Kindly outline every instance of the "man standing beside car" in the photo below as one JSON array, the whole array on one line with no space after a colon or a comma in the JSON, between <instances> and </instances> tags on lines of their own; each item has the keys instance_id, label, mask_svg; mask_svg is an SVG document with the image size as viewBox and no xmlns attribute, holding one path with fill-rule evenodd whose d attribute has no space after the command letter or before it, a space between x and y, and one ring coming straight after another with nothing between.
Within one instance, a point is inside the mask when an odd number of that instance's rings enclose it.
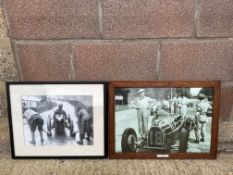
<instances>
[{"instance_id":1,"label":"man standing beside car","mask_svg":"<svg viewBox=\"0 0 233 175\"><path fill-rule=\"evenodd\" d=\"M139 133L143 139L144 138L145 138L147 133L148 127L148 117L149 111L148 109L152 108L153 105L155 105L156 100L149 97L145 96L145 89L139 89L138 92L139 97L138 97L133 101L131 102L131 106L137 110L138 124Z\"/></svg>"},{"instance_id":2,"label":"man standing beside car","mask_svg":"<svg viewBox=\"0 0 233 175\"><path fill-rule=\"evenodd\" d=\"M187 107L190 101L184 94L182 94L180 102L181 106L180 114L183 116L185 116L187 114L187 110L188 108Z\"/></svg>"},{"instance_id":3,"label":"man standing beside car","mask_svg":"<svg viewBox=\"0 0 233 175\"><path fill-rule=\"evenodd\" d=\"M209 99L205 96L204 96L200 103L197 106L197 112L195 116L197 125L197 128L193 131L195 131L196 141L196 143L199 143L199 141L204 142L205 141L206 133L206 126L208 121L207 120L207 114L209 110L212 110L212 106L208 100ZM201 139L199 140L199 130L201 130Z\"/></svg>"}]
</instances>

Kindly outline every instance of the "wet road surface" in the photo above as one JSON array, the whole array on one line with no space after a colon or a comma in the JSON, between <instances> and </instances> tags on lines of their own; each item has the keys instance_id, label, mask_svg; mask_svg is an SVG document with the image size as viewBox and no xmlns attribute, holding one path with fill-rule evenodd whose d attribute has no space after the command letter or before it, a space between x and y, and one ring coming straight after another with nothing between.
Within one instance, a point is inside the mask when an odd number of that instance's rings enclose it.
<instances>
[{"instance_id":1,"label":"wet road surface","mask_svg":"<svg viewBox=\"0 0 233 175\"><path fill-rule=\"evenodd\" d=\"M74 131L77 132L75 138L71 137L70 136L69 131L66 127L66 130L65 128L66 136L60 137L54 137L54 131L52 131L52 137L47 137L47 123L49 114L52 117L54 113L54 111L58 108L56 107L50 110L44 112L40 114L42 117L44 121L43 131L44 129L43 136L45 141L43 142L45 143L41 143L39 132L38 130L35 131L36 143L35 147L36 146L40 146L44 145L48 146L69 145L78 145L77 142L79 139L79 133L77 124L77 120L75 116L75 113L74 106L69 103L70 102L62 101L56 101L57 103L62 104L63 104L63 109L66 113L66 114L70 116L71 120L73 120L74 126ZM24 120L24 137L25 145L31 145L30 140L31 142L31 134L29 126L26 120ZM84 139L84 141L83 139L84 145L91 145L93 144L93 140L91 139L88 143L88 141Z\"/></svg>"}]
</instances>

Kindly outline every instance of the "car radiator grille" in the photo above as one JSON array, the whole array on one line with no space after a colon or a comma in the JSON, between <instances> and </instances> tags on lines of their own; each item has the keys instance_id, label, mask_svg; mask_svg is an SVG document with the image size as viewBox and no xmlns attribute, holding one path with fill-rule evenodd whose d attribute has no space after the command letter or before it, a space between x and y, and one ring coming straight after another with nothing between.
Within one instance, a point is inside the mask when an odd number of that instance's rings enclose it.
<instances>
[{"instance_id":1,"label":"car radiator grille","mask_svg":"<svg viewBox=\"0 0 233 175\"><path fill-rule=\"evenodd\" d=\"M148 137L149 146L153 146L162 147L164 143L164 136L162 131L158 128L151 128L150 132L149 133L149 139Z\"/></svg>"}]
</instances>

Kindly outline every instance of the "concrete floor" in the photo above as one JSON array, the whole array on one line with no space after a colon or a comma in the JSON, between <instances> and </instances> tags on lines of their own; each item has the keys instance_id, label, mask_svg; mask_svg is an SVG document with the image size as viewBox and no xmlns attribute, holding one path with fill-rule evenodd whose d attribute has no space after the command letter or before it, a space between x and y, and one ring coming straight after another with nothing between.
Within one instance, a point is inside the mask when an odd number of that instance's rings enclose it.
<instances>
[{"instance_id":1,"label":"concrete floor","mask_svg":"<svg viewBox=\"0 0 233 175\"><path fill-rule=\"evenodd\" d=\"M152 175L172 175L188 174L193 175L212 175L216 174L221 175L229 175L233 174L233 153L219 153L216 160L111 160L107 159L101 160L89 160L85 159L81 160L61 160L63 159L53 160L46 159L40 160L15 160L11 159L10 146L8 124L7 118L3 118L5 119L0 119L0 175L64 175L73 175L77 174L90 175Z\"/></svg>"}]
</instances>

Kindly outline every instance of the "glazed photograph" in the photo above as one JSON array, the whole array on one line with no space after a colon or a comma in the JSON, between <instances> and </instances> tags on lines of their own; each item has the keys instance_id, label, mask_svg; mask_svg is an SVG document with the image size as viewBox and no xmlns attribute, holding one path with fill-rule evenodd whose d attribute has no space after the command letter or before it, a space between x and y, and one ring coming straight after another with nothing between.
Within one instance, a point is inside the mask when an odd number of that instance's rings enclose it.
<instances>
[{"instance_id":1,"label":"glazed photograph","mask_svg":"<svg viewBox=\"0 0 233 175\"><path fill-rule=\"evenodd\" d=\"M22 107L22 111L24 131L24 137L25 145L42 146L57 145L68 145L72 144L83 145L93 145L93 117L92 100L92 96L64 96L58 95L56 96L25 96L21 97Z\"/></svg>"},{"instance_id":2,"label":"glazed photograph","mask_svg":"<svg viewBox=\"0 0 233 175\"><path fill-rule=\"evenodd\" d=\"M115 100L115 153L141 152L170 153L209 153L211 148L211 132L212 120L213 98L213 88L192 88L114 88Z\"/></svg>"},{"instance_id":3,"label":"glazed photograph","mask_svg":"<svg viewBox=\"0 0 233 175\"><path fill-rule=\"evenodd\" d=\"M106 157L106 134L105 129L106 125L105 121L106 115L106 106L105 102L106 88L106 84L101 82L78 82L76 83L70 82L7 82L7 88L9 111L9 128L11 139L11 152L13 158L86 158L102 158Z\"/></svg>"}]
</instances>

